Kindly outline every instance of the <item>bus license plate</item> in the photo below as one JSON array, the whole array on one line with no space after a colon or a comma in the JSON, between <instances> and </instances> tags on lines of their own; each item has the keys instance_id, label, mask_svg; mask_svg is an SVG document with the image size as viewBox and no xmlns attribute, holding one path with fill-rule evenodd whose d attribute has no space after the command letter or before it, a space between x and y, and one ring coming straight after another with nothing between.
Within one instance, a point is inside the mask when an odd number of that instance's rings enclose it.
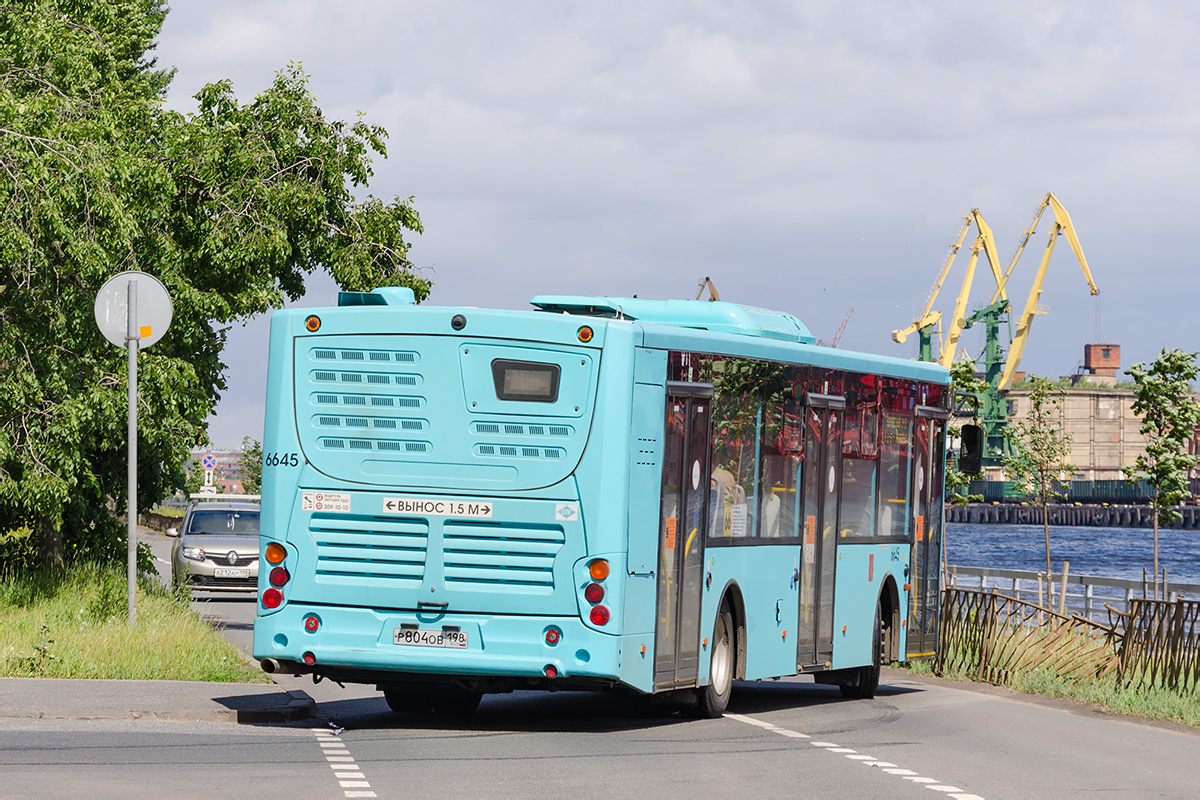
<instances>
[{"instance_id":1,"label":"bus license plate","mask_svg":"<svg viewBox=\"0 0 1200 800\"><path fill-rule=\"evenodd\" d=\"M214 569L214 578L250 578L250 568L224 568L218 567Z\"/></svg>"},{"instance_id":2,"label":"bus license plate","mask_svg":"<svg viewBox=\"0 0 1200 800\"><path fill-rule=\"evenodd\" d=\"M466 648L468 640L467 633L462 631L432 630L409 628L395 628L393 632L393 643L399 645L413 645L435 647Z\"/></svg>"}]
</instances>

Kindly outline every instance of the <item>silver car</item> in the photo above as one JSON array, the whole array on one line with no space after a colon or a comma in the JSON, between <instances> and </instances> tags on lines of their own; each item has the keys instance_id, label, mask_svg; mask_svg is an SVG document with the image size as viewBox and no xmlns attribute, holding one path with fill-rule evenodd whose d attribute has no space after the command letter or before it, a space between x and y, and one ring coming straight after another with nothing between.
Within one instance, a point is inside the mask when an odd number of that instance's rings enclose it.
<instances>
[{"instance_id":1,"label":"silver car","mask_svg":"<svg viewBox=\"0 0 1200 800\"><path fill-rule=\"evenodd\" d=\"M180 529L167 529L167 535L176 538L172 550L172 580L175 585L188 585L194 589L208 591L256 591L259 566L259 529L260 507L258 501L215 498L211 500L198 500L189 506Z\"/></svg>"}]
</instances>

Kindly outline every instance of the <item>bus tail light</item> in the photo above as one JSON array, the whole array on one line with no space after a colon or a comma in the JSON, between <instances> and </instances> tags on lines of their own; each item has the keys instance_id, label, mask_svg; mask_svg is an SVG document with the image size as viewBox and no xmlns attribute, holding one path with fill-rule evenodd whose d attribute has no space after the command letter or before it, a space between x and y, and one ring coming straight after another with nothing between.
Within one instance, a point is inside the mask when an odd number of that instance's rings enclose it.
<instances>
[{"instance_id":1,"label":"bus tail light","mask_svg":"<svg viewBox=\"0 0 1200 800\"><path fill-rule=\"evenodd\" d=\"M286 549L280 544L275 541L267 545L265 552L265 557L268 563L275 565L281 564L286 557Z\"/></svg>"},{"instance_id":2,"label":"bus tail light","mask_svg":"<svg viewBox=\"0 0 1200 800\"><path fill-rule=\"evenodd\" d=\"M308 615L304 621L304 627L307 632L314 633L320 628L320 619L314 615Z\"/></svg>"},{"instance_id":3,"label":"bus tail light","mask_svg":"<svg viewBox=\"0 0 1200 800\"><path fill-rule=\"evenodd\" d=\"M597 605L592 607L590 614L590 619L596 626L603 626L610 620L610 613L606 606L602 605Z\"/></svg>"},{"instance_id":4,"label":"bus tail light","mask_svg":"<svg viewBox=\"0 0 1200 800\"><path fill-rule=\"evenodd\" d=\"M285 567L280 566L272 569L269 576L269 580L272 586L277 587L282 587L289 581L290 575Z\"/></svg>"},{"instance_id":5,"label":"bus tail light","mask_svg":"<svg viewBox=\"0 0 1200 800\"><path fill-rule=\"evenodd\" d=\"M315 654L310 651L303 653L302 659L305 664L311 666L315 664L316 660Z\"/></svg>"},{"instance_id":6,"label":"bus tail light","mask_svg":"<svg viewBox=\"0 0 1200 800\"><path fill-rule=\"evenodd\" d=\"M545 635L545 640L546 644L553 646L557 644L561 639L562 633L558 628L552 627L546 630Z\"/></svg>"},{"instance_id":7,"label":"bus tail light","mask_svg":"<svg viewBox=\"0 0 1200 800\"><path fill-rule=\"evenodd\" d=\"M587 585L584 592L585 599L590 603L594 605L602 601L605 595L604 587L600 584L594 582Z\"/></svg>"},{"instance_id":8,"label":"bus tail light","mask_svg":"<svg viewBox=\"0 0 1200 800\"><path fill-rule=\"evenodd\" d=\"M273 587L268 589L263 593L261 601L263 606L268 609L274 609L279 607L283 600L283 595L278 589Z\"/></svg>"},{"instance_id":9,"label":"bus tail light","mask_svg":"<svg viewBox=\"0 0 1200 800\"><path fill-rule=\"evenodd\" d=\"M589 573L593 580L598 581L602 581L608 577L610 570L609 562L604 559L596 559L589 564Z\"/></svg>"},{"instance_id":10,"label":"bus tail light","mask_svg":"<svg viewBox=\"0 0 1200 800\"><path fill-rule=\"evenodd\" d=\"M558 674L558 670L553 664L549 664L544 667L544 674L549 678L555 678Z\"/></svg>"}]
</instances>

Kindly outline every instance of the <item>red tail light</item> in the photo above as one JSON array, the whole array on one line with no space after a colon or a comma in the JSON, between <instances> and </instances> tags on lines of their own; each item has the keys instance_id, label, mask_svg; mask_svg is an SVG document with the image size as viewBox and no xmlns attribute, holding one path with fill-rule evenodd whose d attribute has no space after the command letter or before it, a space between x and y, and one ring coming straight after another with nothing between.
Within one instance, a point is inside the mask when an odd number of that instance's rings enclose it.
<instances>
[{"instance_id":1,"label":"red tail light","mask_svg":"<svg viewBox=\"0 0 1200 800\"><path fill-rule=\"evenodd\" d=\"M545 640L548 645L555 645L561 640L561 632L556 628L549 628L545 633Z\"/></svg>"},{"instance_id":2,"label":"red tail light","mask_svg":"<svg viewBox=\"0 0 1200 800\"><path fill-rule=\"evenodd\" d=\"M544 674L549 678L553 678L557 677L558 672L556 667L551 664L544 667Z\"/></svg>"},{"instance_id":3,"label":"red tail light","mask_svg":"<svg viewBox=\"0 0 1200 800\"><path fill-rule=\"evenodd\" d=\"M584 594L587 601L592 604L596 604L603 600L605 593L603 586L594 582L587 585Z\"/></svg>"},{"instance_id":4,"label":"red tail light","mask_svg":"<svg viewBox=\"0 0 1200 800\"><path fill-rule=\"evenodd\" d=\"M592 607L590 614L590 619L595 625L602 626L606 624L610 618L610 613L606 606L601 605L597 605Z\"/></svg>"},{"instance_id":5,"label":"red tail light","mask_svg":"<svg viewBox=\"0 0 1200 800\"><path fill-rule=\"evenodd\" d=\"M311 615L305 618L304 623L305 630L311 633L316 632L320 626L320 622L318 618Z\"/></svg>"},{"instance_id":6,"label":"red tail light","mask_svg":"<svg viewBox=\"0 0 1200 800\"><path fill-rule=\"evenodd\" d=\"M291 577L285 567L275 567L270 571L269 580L272 586L281 587L285 585Z\"/></svg>"},{"instance_id":7,"label":"red tail light","mask_svg":"<svg viewBox=\"0 0 1200 800\"><path fill-rule=\"evenodd\" d=\"M261 601L264 608L273 609L279 607L283 600L283 595L277 588L269 588L263 593Z\"/></svg>"},{"instance_id":8,"label":"red tail light","mask_svg":"<svg viewBox=\"0 0 1200 800\"><path fill-rule=\"evenodd\" d=\"M303 662L307 665L311 665L315 664L316 660L315 654L311 652L305 652L302 657Z\"/></svg>"}]
</instances>

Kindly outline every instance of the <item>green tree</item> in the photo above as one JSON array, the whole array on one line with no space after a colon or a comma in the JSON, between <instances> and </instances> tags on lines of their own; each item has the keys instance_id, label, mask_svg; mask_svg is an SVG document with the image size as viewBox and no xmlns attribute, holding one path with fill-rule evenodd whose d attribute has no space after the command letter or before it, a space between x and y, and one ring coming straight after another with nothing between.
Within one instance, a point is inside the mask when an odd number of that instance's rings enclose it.
<instances>
[{"instance_id":1,"label":"green tree","mask_svg":"<svg viewBox=\"0 0 1200 800\"><path fill-rule=\"evenodd\" d=\"M242 483L244 491L249 494L259 494L261 490L261 481L263 454L261 442L246 435L242 441L242 449L239 464L239 469L242 476Z\"/></svg>"},{"instance_id":2,"label":"green tree","mask_svg":"<svg viewBox=\"0 0 1200 800\"><path fill-rule=\"evenodd\" d=\"M1189 495L1188 472L1197 462L1196 457L1187 452L1189 442L1194 439L1200 420L1200 407L1191 395L1191 383L1197 376L1196 353L1187 353L1177 349L1164 349L1148 367L1143 361L1133 365L1127 372L1133 379L1135 399L1132 410L1143 419L1139 431L1146 437L1146 453L1137 458L1134 465L1122 467L1129 482L1144 481L1153 518L1153 560L1155 599L1159 597L1158 534L1160 523L1170 524L1182 518L1176 506Z\"/></svg>"},{"instance_id":3,"label":"green tree","mask_svg":"<svg viewBox=\"0 0 1200 800\"><path fill-rule=\"evenodd\" d=\"M351 123L325 119L298 66L287 67L252 102L239 103L228 80L209 85L198 92L198 111L182 115L163 106L172 71L157 68L149 54L167 12L164 0L41 0L9 4L0 13L0 242L0 531L30 526L39 544L42 563L55 568L76 554L119 561L125 533L114 515L126 506L126 356L99 336L91 311L96 291L115 273L136 268L159 277L173 296L174 318L168 334L139 359L139 511L183 485L189 448L204 439L205 421L225 388L221 355L229 325L301 296L306 275L323 268L346 290L365 290L381 285L409 285L422 300L431 286L409 263L407 234L422 229L410 199L380 200L366 193L373 155L385 156L385 131L360 119Z\"/></svg>"},{"instance_id":4,"label":"green tree","mask_svg":"<svg viewBox=\"0 0 1200 800\"><path fill-rule=\"evenodd\" d=\"M1072 472L1075 468L1066 462L1074 437L1063 431L1057 420L1065 395L1064 391L1054 389L1050 380L1042 377L1033 377L1030 382L1030 410L1024 418L1011 423L1006 430L1010 443L1010 455L1003 460L1003 466L1008 478L1016 483L1019 492L1033 497L1042 510L1044 534L1047 581L1051 573L1051 561L1048 516L1048 502L1066 498L1062 490L1063 474Z\"/></svg>"}]
</instances>

